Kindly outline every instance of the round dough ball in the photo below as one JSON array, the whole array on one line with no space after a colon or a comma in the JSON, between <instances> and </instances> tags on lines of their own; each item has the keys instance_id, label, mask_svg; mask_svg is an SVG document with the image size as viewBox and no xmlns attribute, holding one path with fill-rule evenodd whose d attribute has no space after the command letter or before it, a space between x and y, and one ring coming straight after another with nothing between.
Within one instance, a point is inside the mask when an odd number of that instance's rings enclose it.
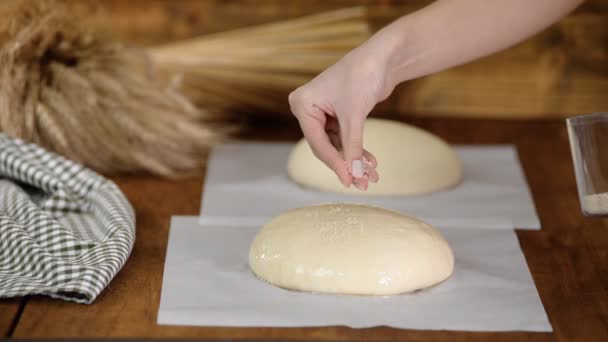
<instances>
[{"instance_id":1,"label":"round dough ball","mask_svg":"<svg viewBox=\"0 0 608 342\"><path fill-rule=\"evenodd\" d=\"M391 211L371 206L351 204L327 204L296 209L277 216L263 227L252 243L249 256L250 269L260 278L282 288L305 291L344 294L369 295L391 295L430 287L448 278L453 273L454 261L453 254L447 242L437 230L422 221Z\"/></svg>"},{"instance_id":2,"label":"round dough ball","mask_svg":"<svg viewBox=\"0 0 608 342\"><path fill-rule=\"evenodd\" d=\"M389 120L371 118L366 120L363 139L365 148L377 157L378 163L377 169L380 179L378 183L370 183L367 191L360 191L353 186L346 188L340 183L337 177L333 172L314 156L306 140L299 141L290 154L287 167L288 173L291 179L302 186L324 191L377 196L400 195L411 195L429 193L443 190L455 186L460 180L462 176L461 162L451 147L438 137L428 132L413 126Z\"/></svg>"}]
</instances>

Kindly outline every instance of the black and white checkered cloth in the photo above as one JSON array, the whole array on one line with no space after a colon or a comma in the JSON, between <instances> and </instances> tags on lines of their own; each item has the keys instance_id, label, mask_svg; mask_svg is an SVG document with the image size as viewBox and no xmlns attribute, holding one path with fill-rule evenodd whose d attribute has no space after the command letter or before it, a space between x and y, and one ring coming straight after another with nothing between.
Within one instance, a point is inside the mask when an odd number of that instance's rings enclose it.
<instances>
[{"instance_id":1,"label":"black and white checkered cloth","mask_svg":"<svg viewBox=\"0 0 608 342\"><path fill-rule=\"evenodd\" d=\"M37 294L83 303L91 303L109 283L126 262L135 242L135 219L132 207L116 185L97 174L77 164L32 144L0 134L0 298Z\"/></svg>"}]
</instances>

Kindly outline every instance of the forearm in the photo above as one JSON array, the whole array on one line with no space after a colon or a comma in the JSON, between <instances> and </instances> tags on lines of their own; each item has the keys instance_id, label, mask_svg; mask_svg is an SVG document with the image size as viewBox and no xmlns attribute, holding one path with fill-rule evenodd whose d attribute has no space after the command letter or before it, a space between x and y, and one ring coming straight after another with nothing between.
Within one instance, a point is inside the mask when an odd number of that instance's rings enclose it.
<instances>
[{"instance_id":1,"label":"forearm","mask_svg":"<svg viewBox=\"0 0 608 342\"><path fill-rule=\"evenodd\" d=\"M477 59L507 48L520 42L551 25L579 5L583 0L438 0L425 8L403 17L381 30L365 44L365 49L372 51L381 59L380 63L386 67L387 86L392 88L398 83L436 72Z\"/></svg>"}]
</instances>

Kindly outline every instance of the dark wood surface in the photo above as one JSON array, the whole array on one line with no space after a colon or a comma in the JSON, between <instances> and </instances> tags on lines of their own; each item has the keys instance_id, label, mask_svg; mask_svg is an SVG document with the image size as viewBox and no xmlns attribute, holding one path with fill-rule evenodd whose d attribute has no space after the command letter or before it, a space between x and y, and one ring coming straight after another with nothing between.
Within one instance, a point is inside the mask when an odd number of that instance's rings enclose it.
<instances>
[{"instance_id":1,"label":"dark wood surface","mask_svg":"<svg viewBox=\"0 0 608 342\"><path fill-rule=\"evenodd\" d=\"M16 299L12 300L4 300L0 301L0 338L9 335L13 326L13 324L18 314L20 304L23 299Z\"/></svg>"},{"instance_id":2,"label":"dark wood surface","mask_svg":"<svg viewBox=\"0 0 608 342\"><path fill-rule=\"evenodd\" d=\"M606 0L587 0L580 8L548 29L521 44L502 52L466 65L415 80L404 84L380 109L386 111L420 116L491 117L504 119L562 117L569 115L605 110L608 106L608 8ZM372 27L376 29L401 16L427 5L432 0L305 0L285 2L280 0L189 0L175 1L153 0L108 0L103 2L109 15L104 25L120 40L134 45L149 46L200 35L279 20L340 8L358 5L368 5Z\"/></svg>"},{"instance_id":3,"label":"dark wood surface","mask_svg":"<svg viewBox=\"0 0 608 342\"><path fill-rule=\"evenodd\" d=\"M343 327L303 328L233 328L160 326L155 323L159 304L164 259L166 250L170 216L175 215L196 215L199 211L203 175L181 180L166 180L145 176L129 176L113 177L131 201L137 212L137 239L132 256L111 284L92 305L74 304L42 297L29 298L12 336L22 338L45 337L179 337L319 340L424 341L608 341L608 220L583 217L580 212L564 122L506 122L471 120L417 119L412 121L455 144L515 143L542 222L542 231L518 231L518 236L541 298L554 329L553 333L510 332L506 333L401 330L384 327L357 330ZM269 127L248 135L253 139L294 140L300 136L296 127ZM2 301L0 305L0 329L10 321L15 302Z\"/></svg>"}]
</instances>

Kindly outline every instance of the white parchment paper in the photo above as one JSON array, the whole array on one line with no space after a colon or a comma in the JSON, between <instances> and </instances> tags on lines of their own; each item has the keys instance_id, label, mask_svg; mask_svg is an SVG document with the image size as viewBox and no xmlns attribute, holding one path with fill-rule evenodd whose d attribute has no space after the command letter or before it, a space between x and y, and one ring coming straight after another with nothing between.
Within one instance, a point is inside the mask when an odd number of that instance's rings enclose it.
<instances>
[{"instance_id":1,"label":"white parchment paper","mask_svg":"<svg viewBox=\"0 0 608 342\"><path fill-rule=\"evenodd\" d=\"M515 234L512 230L456 229L440 229L454 250L456 262L454 275L445 282L435 287L412 294L384 297L345 296L296 292L277 288L256 278L250 271L247 263L249 246L259 228L254 226L218 226L200 225L197 217L173 217L171 226L158 319L158 324L214 326L261 326L284 327L343 325L357 328L381 325L407 329L488 331L552 331Z\"/></svg>"},{"instance_id":2,"label":"white parchment paper","mask_svg":"<svg viewBox=\"0 0 608 342\"><path fill-rule=\"evenodd\" d=\"M463 163L464 179L460 185L450 190L429 195L409 197L373 197L337 194L306 189L299 186L289 179L286 170L287 157L294 144L280 143L247 143L224 144L214 148L211 155L202 198L201 223L239 225L262 225L275 216L293 208L329 202L349 202L370 204L398 211L421 219L435 226L465 228L495 229L506 228L540 229L540 223L514 147L509 145L473 146L457 146L456 150Z\"/></svg>"}]
</instances>

